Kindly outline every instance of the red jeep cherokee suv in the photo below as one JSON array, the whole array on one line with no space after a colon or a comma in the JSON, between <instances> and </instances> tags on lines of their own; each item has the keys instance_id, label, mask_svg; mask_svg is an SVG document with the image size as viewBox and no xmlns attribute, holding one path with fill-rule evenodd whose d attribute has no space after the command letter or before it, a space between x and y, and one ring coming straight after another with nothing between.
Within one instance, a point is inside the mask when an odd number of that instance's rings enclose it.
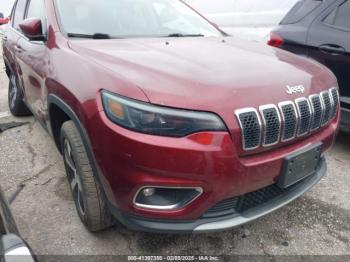
<instances>
[{"instance_id":1,"label":"red jeep cherokee suv","mask_svg":"<svg viewBox=\"0 0 350 262\"><path fill-rule=\"evenodd\" d=\"M339 120L339 102L337 82L332 73L323 66L281 50L254 43L245 42L227 35L181 1L175 0L17 0L3 43L6 71L10 79L9 90L9 106L12 113L17 116L33 113L52 136L63 156L68 180L79 216L90 231L98 231L110 225L116 220L133 229L157 232L204 232L227 229L253 220L287 204L314 186L326 173L324 153L334 142Z\"/></svg>"}]
</instances>

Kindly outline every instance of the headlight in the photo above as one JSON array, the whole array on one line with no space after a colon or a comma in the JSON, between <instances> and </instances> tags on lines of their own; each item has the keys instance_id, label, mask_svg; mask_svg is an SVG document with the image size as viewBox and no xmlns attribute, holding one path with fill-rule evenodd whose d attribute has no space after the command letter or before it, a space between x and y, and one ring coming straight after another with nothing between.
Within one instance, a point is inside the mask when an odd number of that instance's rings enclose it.
<instances>
[{"instance_id":1,"label":"headlight","mask_svg":"<svg viewBox=\"0 0 350 262\"><path fill-rule=\"evenodd\" d=\"M129 99L104 91L102 91L102 97L104 109L109 119L115 123L126 128L139 132L150 134L163 136L182 137L196 132L205 131L225 131L227 130L221 119L216 115L211 113L199 112L156 106L151 104Z\"/></svg>"}]
</instances>

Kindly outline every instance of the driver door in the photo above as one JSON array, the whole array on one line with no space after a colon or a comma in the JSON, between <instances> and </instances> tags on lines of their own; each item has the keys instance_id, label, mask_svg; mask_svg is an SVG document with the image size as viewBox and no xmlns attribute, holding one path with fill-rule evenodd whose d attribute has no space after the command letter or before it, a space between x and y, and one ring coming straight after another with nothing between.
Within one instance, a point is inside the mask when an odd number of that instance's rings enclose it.
<instances>
[{"instance_id":1,"label":"driver door","mask_svg":"<svg viewBox=\"0 0 350 262\"><path fill-rule=\"evenodd\" d=\"M46 113L43 101L46 101L47 93L45 86L45 81L49 66L49 58L48 49L45 41L32 41L23 35L22 34L17 43L18 48L18 52L16 56L18 66L21 72L21 78L25 92L28 105L33 113L42 123L46 123ZM25 19L33 18L37 18L41 19L44 34L46 35L46 18L44 10L44 0L28 0L28 3L25 15Z\"/></svg>"}]
</instances>

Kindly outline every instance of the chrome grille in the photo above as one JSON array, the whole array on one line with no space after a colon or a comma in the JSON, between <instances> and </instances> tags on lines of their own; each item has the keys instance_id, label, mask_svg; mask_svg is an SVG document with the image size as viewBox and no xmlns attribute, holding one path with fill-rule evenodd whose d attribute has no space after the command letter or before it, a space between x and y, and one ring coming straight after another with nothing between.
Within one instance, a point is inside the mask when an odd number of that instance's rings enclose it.
<instances>
[{"instance_id":1,"label":"chrome grille","mask_svg":"<svg viewBox=\"0 0 350 262\"><path fill-rule=\"evenodd\" d=\"M281 120L277 107L274 105L266 105L260 107L260 112L262 117L264 129L263 142L263 146L270 146L278 143L280 138L281 128Z\"/></svg>"},{"instance_id":2,"label":"chrome grille","mask_svg":"<svg viewBox=\"0 0 350 262\"><path fill-rule=\"evenodd\" d=\"M298 132L297 131L298 136L302 136L307 134L310 130L310 126L311 122L312 114L309 102L306 98L301 98L296 100L296 105L299 117L299 121Z\"/></svg>"},{"instance_id":3,"label":"chrome grille","mask_svg":"<svg viewBox=\"0 0 350 262\"><path fill-rule=\"evenodd\" d=\"M267 147L272 146L280 142L285 142L307 134L316 130L330 122L337 114L339 107L339 95L336 87L318 94L311 95L309 98L300 98L293 101L279 102L278 107L272 104L259 107L259 112L254 108L248 108L237 110L235 114L238 120L240 126L242 139L242 145L244 150L253 150L262 146Z\"/></svg>"}]
</instances>

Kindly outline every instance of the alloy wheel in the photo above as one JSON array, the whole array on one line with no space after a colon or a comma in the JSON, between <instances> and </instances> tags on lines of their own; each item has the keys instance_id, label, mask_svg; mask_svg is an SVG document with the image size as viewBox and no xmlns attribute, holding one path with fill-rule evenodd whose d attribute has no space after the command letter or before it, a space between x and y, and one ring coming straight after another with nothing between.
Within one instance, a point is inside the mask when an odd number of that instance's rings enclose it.
<instances>
[{"instance_id":1,"label":"alloy wheel","mask_svg":"<svg viewBox=\"0 0 350 262\"><path fill-rule=\"evenodd\" d=\"M83 190L81 180L78 174L78 173L74 159L72 149L70 142L66 139L65 138L64 145L64 156L65 162L67 169L68 182L69 182L73 196L73 198L76 204L79 213L83 216L85 215L85 208Z\"/></svg>"}]
</instances>

